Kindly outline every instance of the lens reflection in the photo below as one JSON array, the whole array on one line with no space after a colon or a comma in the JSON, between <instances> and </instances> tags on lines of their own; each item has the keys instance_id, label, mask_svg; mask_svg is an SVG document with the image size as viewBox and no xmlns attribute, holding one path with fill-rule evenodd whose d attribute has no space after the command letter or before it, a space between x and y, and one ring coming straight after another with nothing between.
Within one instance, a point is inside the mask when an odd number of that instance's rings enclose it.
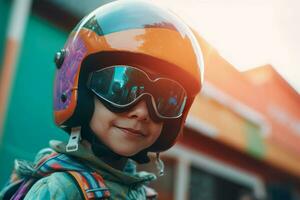
<instances>
[{"instance_id":1,"label":"lens reflection","mask_svg":"<svg viewBox=\"0 0 300 200\"><path fill-rule=\"evenodd\" d=\"M96 95L111 103L115 104L121 107L124 107L129 105L142 95L145 94L150 94L154 98L155 104L156 109L159 114L164 117L175 117L180 116L183 110L185 103L186 94L184 89L176 82L170 79L162 78L157 79L154 81L150 80L146 73L136 68L128 66L113 66L92 73L90 84L90 88L96 93Z\"/></svg>"}]
</instances>

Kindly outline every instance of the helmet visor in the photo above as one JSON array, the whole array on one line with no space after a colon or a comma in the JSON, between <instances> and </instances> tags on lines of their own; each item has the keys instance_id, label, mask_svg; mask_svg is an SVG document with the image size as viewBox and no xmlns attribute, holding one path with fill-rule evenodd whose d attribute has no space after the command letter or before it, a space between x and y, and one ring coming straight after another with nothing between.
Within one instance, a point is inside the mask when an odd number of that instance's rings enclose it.
<instances>
[{"instance_id":1,"label":"helmet visor","mask_svg":"<svg viewBox=\"0 0 300 200\"><path fill-rule=\"evenodd\" d=\"M88 82L88 87L95 95L108 102L112 105L118 108L124 108L131 105L139 100L144 95L150 95L152 100L152 104L158 117L163 119L178 118L182 115L186 101L187 95L185 89L177 82L171 79L165 78L156 78L155 80L151 80L149 76L143 71L134 67L122 65L108 67L91 73Z\"/></svg>"}]
</instances>

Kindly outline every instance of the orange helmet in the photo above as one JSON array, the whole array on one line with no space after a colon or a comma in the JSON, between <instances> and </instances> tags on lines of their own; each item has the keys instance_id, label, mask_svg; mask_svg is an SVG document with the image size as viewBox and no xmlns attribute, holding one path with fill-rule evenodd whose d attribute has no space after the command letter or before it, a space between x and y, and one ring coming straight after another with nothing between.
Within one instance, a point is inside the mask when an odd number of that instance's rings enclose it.
<instances>
[{"instance_id":1,"label":"orange helmet","mask_svg":"<svg viewBox=\"0 0 300 200\"><path fill-rule=\"evenodd\" d=\"M170 12L147 2L146 1L131 1L118 1L104 5L95 10L85 17L80 22L71 33L63 49L57 53L55 59L57 67L54 92L54 109L55 123L62 128L67 129L88 123L91 118L94 109L91 95L87 89L86 83L89 73L98 69L114 65L123 64L146 68L150 71L158 72L172 78L181 84L187 92L187 101L182 117L175 119L169 119L165 120L162 132L159 138L148 150L154 152L158 152L166 150L174 144L180 133L188 112L196 94L200 91L203 80L203 60L201 50L193 33L187 25L180 19Z\"/></svg>"}]
</instances>

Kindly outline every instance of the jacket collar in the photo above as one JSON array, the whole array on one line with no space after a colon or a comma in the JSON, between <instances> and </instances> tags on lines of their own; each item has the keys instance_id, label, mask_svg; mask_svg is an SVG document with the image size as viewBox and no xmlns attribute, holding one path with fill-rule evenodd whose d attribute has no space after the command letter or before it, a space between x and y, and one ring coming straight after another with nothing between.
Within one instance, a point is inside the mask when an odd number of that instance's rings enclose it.
<instances>
[{"instance_id":1,"label":"jacket collar","mask_svg":"<svg viewBox=\"0 0 300 200\"><path fill-rule=\"evenodd\" d=\"M100 174L105 180L110 180L114 182L117 182L128 185L137 184L142 184L156 179L156 176L154 174L146 172L136 172L135 168L135 164L132 160L128 160L128 161L123 171L113 168L94 155L92 151L88 148L79 143L78 150L73 152L66 152L66 143L59 141L55 140L51 140L50 143L51 148L57 152L73 156L79 158L82 162L90 167Z\"/></svg>"}]
</instances>

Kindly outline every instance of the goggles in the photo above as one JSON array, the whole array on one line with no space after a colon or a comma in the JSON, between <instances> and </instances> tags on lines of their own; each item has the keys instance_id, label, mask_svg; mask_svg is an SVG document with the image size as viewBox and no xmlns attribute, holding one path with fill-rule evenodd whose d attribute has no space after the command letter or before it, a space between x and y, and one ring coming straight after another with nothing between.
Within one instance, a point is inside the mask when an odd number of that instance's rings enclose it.
<instances>
[{"instance_id":1,"label":"goggles","mask_svg":"<svg viewBox=\"0 0 300 200\"><path fill-rule=\"evenodd\" d=\"M152 104L155 112L158 117L162 119L168 119L179 118L182 114L186 103L187 95L185 89L177 82L171 79L165 78L157 78L153 80L143 71L134 67L123 65L118 65L114 66L111 66L91 73L88 80L88 88L98 97L104 100L116 108L125 108L131 106L145 95L151 96Z\"/></svg>"}]
</instances>

